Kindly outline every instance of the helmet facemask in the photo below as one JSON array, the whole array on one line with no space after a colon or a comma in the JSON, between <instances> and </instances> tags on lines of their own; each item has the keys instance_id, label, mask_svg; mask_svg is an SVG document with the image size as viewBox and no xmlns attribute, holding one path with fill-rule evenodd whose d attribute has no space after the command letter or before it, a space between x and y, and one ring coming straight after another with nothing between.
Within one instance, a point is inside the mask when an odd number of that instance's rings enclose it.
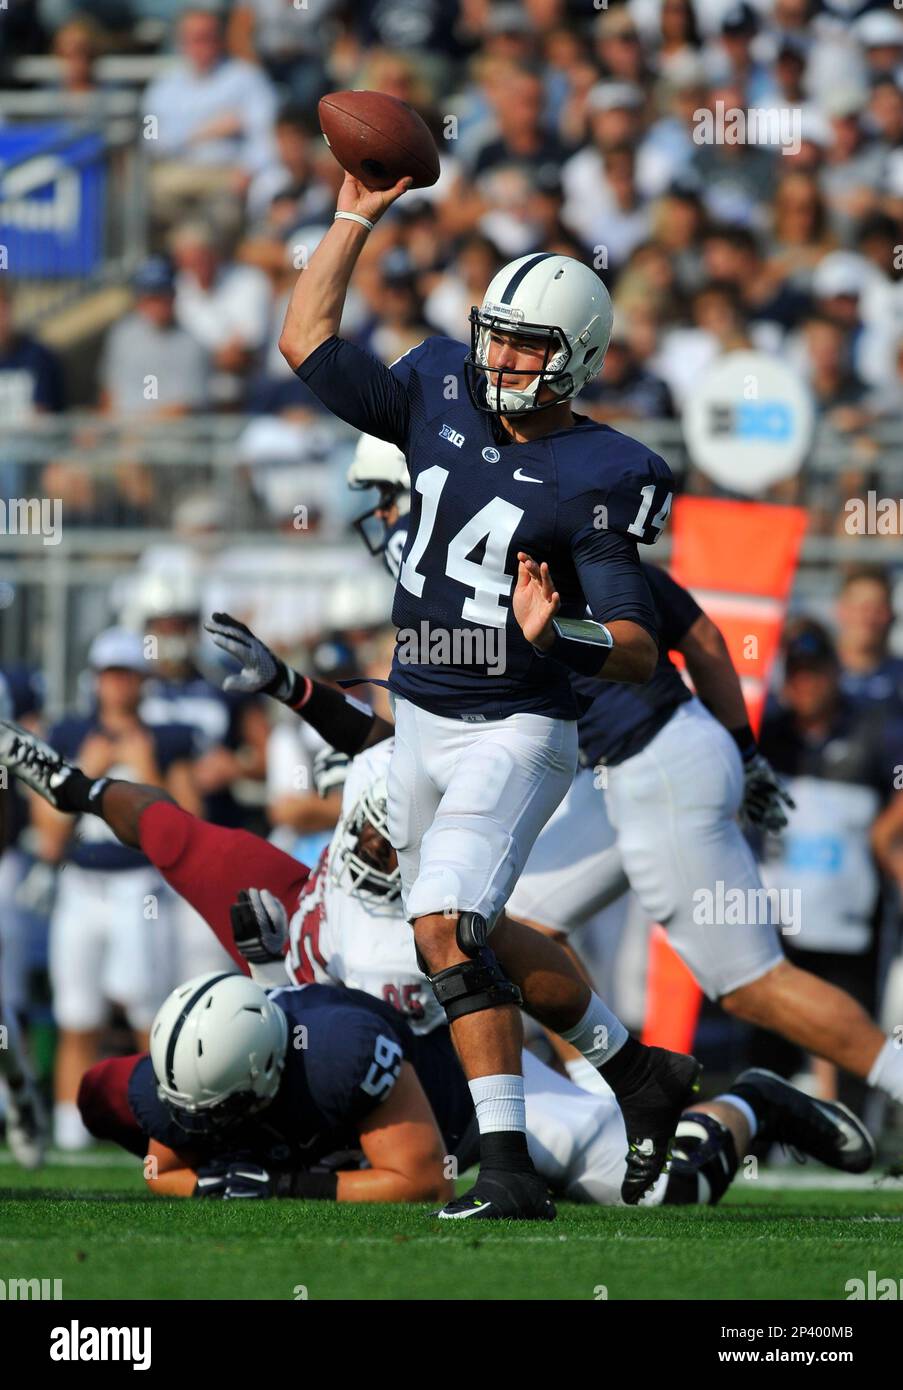
<instances>
[{"instance_id":1,"label":"helmet facemask","mask_svg":"<svg viewBox=\"0 0 903 1390\"><path fill-rule=\"evenodd\" d=\"M377 514L387 511L394 505L398 508L399 517L406 515L410 509L410 493L408 489L395 483L386 482L372 484L379 489L379 500L373 507L356 518L352 523L352 527L362 539L370 554L377 557L383 554L388 543L391 528L385 517Z\"/></svg>"},{"instance_id":2,"label":"helmet facemask","mask_svg":"<svg viewBox=\"0 0 903 1390\"><path fill-rule=\"evenodd\" d=\"M564 330L556 326L521 321L503 306L481 307L473 306L470 313L471 349L464 363L465 380L472 402L478 409L495 414L515 414L544 409L557 404L573 393L573 379L568 368L573 353ZM538 369L503 369L488 366L491 336L494 332L534 339L544 344L543 359ZM513 376L526 379L515 387L501 385L502 376ZM554 394L550 400L538 402L540 391L547 384Z\"/></svg>"},{"instance_id":3,"label":"helmet facemask","mask_svg":"<svg viewBox=\"0 0 903 1390\"><path fill-rule=\"evenodd\" d=\"M237 1091L223 1099L207 1103L194 1103L187 1097L178 1097L169 1092L163 1086L158 1086L158 1097L168 1110L177 1124L189 1135L200 1136L225 1133L238 1127L270 1104L270 1098L260 1096L249 1090Z\"/></svg>"},{"instance_id":4,"label":"helmet facemask","mask_svg":"<svg viewBox=\"0 0 903 1390\"><path fill-rule=\"evenodd\" d=\"M332 860L331 871L334 882L351 896L367 902L387 903L396 899L401 893L400 869L397 862L393 869L379 862L378 857L361 842L368 827L391 849L387 827L387 791L384 779L378 779L375 783L366 788L341 824L341 833L338 850Z\"/></svg>"}]
</instances>

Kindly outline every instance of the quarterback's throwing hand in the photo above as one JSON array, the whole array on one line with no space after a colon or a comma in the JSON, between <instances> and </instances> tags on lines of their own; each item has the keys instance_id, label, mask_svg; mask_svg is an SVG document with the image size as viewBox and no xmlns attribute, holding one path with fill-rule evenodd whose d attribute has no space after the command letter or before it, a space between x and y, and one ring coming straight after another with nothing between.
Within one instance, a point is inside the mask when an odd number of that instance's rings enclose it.
<instances>
[{"instance_id":1,"label":"quarterback's throwing hand","mask_svg":"<svg viewBox=\"0 0 903 1390\"><path fill-rule=\"evenodd\" d=\"M552 645L555 635L551 623L560 608L560 596L554 587L547 562L539 564L524 552L518 552L518 574L513 596L513 608L515 616L527 641L541 650L546 650Z\"/></svg>"}]
</instances>

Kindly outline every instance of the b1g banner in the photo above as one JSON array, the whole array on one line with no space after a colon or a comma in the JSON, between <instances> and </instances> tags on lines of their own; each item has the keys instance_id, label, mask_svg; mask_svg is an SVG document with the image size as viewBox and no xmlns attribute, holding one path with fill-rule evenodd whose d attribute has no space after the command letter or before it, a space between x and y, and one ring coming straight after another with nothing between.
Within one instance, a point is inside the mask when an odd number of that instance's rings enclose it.
<instances>
[{"instance_id":1,"label":"b1g banner","mask_svg":"<svg viewBox=\"0 0 903 1390\"><path fill-rule=\"evenodd\" d=\"M65 125L0 126L0 243L8 272L19 278L69 278L88 274L99 265L102 256L106 182L103 138L92 132L80 133Z\"/></svg>"},{"instance_id":2,"label":"b1g banner","mask_svg":"<svg viewBox=\"0 0 903 1390\"><path fill-rule=\"evenodd\" d=\"M681 496L675 503L670 524L673 544L671 570L673 577L691 592L711 620L720 628L739 676L751 724L756 733L762 719L771 669L775 659L807 521L804 508ZM691 1051L702 995L692 975L671 947L661 926L655 926L650 940L644 1043Z\"/></svg>"}]
</instances>

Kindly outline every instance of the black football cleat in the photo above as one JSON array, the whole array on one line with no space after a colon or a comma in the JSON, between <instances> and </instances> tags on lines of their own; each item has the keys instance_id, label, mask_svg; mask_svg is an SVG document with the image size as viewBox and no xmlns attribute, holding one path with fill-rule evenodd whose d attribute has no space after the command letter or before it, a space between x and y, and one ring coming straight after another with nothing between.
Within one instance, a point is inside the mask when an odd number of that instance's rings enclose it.
<instances>
[{"instance_id":1,"label":"black football cleat","mask_svg":"<svg viewBox=\"0 0 903 1390\"><path fill-rule=\"evenodd\" d=\"M558 1215L545 1182L536 1172L513 1172L502 1169L485 1169L480 1172L473 1188L461 1197L454 1198L433 1215L443 1220L489 1219L538 1220L551 1221Z\"/></svg>"},{"instance_id":2,"label":"black football cleat","mask_svg":"<svg viewBox=\"0 0 903 1390\"><path fill-rule=\"evenodd\" d=\"M57 793L73 770L73 766L64 759L48 744L34 734L11 721L0 720L0 764L57 809L59 805Z\"/></svg>"},{"instance_id":3,"label":"black football cleat","mask_svg":"<svg viewBox=\"0 0 903 1390\"><path fill-rule=\"evenodd\" d=\"M622 1202L635 1206L657 1180L670 1156L670 1145L682 1113L699 1092L702 1067L693 1057L656 1047L648 1047L646 1075L637 1089L627 1095L618 1094L617 1098L623 1117L629 1145L626 1160L626 1170L621 1189Z\"/></svg>"},{"instance_id":4,"label":"black football cleat","mask_svg":"<svg viewBox=\"0 0 903 1390\"><path fill-rule=\"evenodd\" d=\"M754 1068L743 1072L735 1081L755 1090L757 1101L755 1108L759 1124L757 1135L767 1141L781 1143L832 1168L849 1173L864 1173L871 1167L875 1157L874 1141L863 1123L842 1103L811 1098L779 1076L767 1070Z\"/></svg>"}]
</instances>

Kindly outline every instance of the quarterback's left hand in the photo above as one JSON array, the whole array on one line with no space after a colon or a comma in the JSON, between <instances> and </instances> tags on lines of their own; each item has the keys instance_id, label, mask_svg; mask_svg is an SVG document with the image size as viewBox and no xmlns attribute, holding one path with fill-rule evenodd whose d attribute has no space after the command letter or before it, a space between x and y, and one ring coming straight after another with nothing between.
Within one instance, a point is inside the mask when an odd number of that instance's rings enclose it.
<instances>
[{"instance_id":1,"label":"quarterback's left hand","mask_svg":"<svg viewBox=\"0 0 903 1390\"><path fill-rule=\"evenodd\" d=\"M554 586L547 563L538 564L524 552L518 552L518 574L512 601L513 611L527 641L541 650L548 650L554 642L555 634L551 624L560 607L560 597Z\"/></svg>"},{"instance_id":2,"label":"quarterback's left hand","mask_svg":"<svg viewBox=\"0 0 903 1390\"><path fill-rule=\"evenodd\" d=\"M795 809L795 802L766 758L757 752L744 762L744 795L740 813L742 823L774 833L783 830L789 822L785 808Z\"/></svg>"}]
</instances>

